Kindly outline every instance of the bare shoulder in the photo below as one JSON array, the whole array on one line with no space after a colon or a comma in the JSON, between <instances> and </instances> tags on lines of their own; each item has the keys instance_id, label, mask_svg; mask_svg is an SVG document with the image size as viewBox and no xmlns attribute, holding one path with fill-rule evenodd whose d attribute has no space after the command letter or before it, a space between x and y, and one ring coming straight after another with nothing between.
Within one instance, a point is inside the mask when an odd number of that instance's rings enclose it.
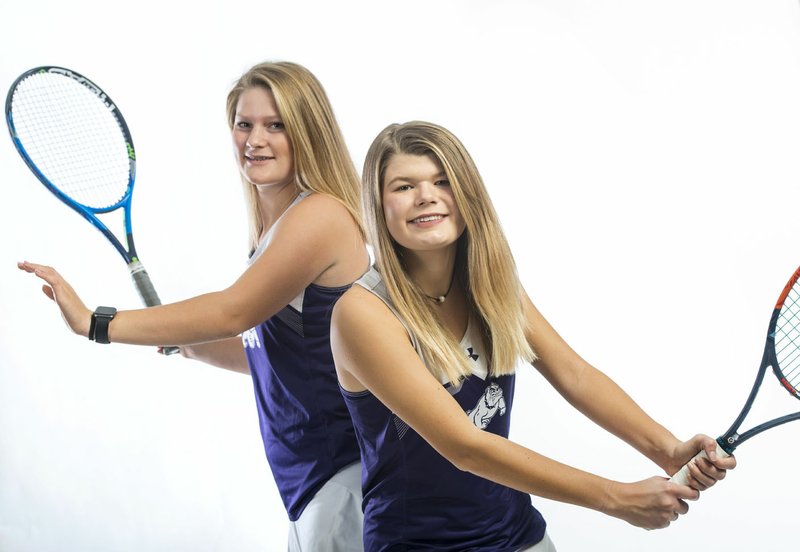
<instances>
[{"instance_id":1,"label":"bare shoulder","mask_svg":"<svg viewBox=\"0 0 800 552\"><path fill-rule=\"evenodd\" d=\"M341 229L348 227L356 228L356 222L346 207L339 201L328 195L320 193L313 193L287 211L283 219L287 223L299 221L306 225L330 228L332 224Z\"/></svg>"},{"instance_id":2,"label":"bare shoulder","mask_svg":"<svg viewBox=\"0 0 800 552\"><path fill-rule=\"evenodd\" d=\"M343 326L357 325L361 320L377 317L381 317L385 311L391 314L387 306L376 296L360 285L354 283L337 301L334 307L333 316L333 323Z\"/></svg>"},{"instance_id":3,"label":"bare shoulder","mask_svg":"<svg viewBox=\"0 0 800 552\"><path fill-rule=\"evenodd\" d=\"M333 312L330 337L332 350L340 383L344 389L355 392L367 389L379 396L394 374L419 360L404 327L395 315L382 300L359 285L354 285L337 301Z\"/></svg>"},{"instance_id":4,"label":"bare shoulder","mask_svg":"<svg viewBox=\"0 0 800 552\"><path fill-rule=\"evenodd\" d=\"M332 332L336 333L343 342L356 342L367 335L372 340L387 336L392 337L406 334L405 329L395 315L382 300L359 285L353 285L348 291L343 294L335 304L332 319Z\"/></svg>"}]
</instances>

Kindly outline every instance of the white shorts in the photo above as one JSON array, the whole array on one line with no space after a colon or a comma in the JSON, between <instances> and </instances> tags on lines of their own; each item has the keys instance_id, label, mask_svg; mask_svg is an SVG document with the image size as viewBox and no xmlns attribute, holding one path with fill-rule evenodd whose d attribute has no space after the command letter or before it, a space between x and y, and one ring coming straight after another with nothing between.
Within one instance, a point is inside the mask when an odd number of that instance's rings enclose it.
<instances>
[{"instance_id":1,"label":"white shorts","mask_svg":"<svg viewBox=\"0 0 800 552\"><path fill-rule=\"evenodd\" d=\"M554 544L549 537L549 536L546 532L541 541L534 545L520 550L517 552L557 552Z\"/></svg>"},{"instance_id":2,"label":"white shorts","mask_svg":"<svg viewBox=\"0 0 800 552\"><path fill-rule=\"evenodd\" d=\"M363 552L363 524L361 478L361 464L357 462L342 469L321 487L306 507L298 520L289 523L288 552Z\"/></svg>"}]
</instances>

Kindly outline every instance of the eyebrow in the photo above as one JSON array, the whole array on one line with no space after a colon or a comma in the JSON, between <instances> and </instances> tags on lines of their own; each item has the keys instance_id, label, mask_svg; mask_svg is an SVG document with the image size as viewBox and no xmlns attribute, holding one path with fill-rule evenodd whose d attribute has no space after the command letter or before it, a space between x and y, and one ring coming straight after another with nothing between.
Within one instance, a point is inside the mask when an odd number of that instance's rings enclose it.
<instances>
[{"instance_id":1,"label":"eyebrow","mask_svg":"<svg viewBox=\"0 0 800 552\"><path fill-rule=\"evenodd\" d=\"M392 185L394 183L399 181L406 182L413 184L422 179L415 179L411 177L400 175L387 182L386 186ZM438 179L448 177L444 171L440 171L440 172L433 175L433 179Z\"/></svg>"},{"instance_id":2,"label":"eyebrow","mask_svg":"<svg viewBox=\"0 0 800 552\"><path fill-rule=\"evenodd\" d=\"M235 118L250 119L260 119L276 121L281 121L281 123L283 119L279 114L265 115L267 116L254 115L237 111L234 113Z\"/></svg>"}]
</instances>

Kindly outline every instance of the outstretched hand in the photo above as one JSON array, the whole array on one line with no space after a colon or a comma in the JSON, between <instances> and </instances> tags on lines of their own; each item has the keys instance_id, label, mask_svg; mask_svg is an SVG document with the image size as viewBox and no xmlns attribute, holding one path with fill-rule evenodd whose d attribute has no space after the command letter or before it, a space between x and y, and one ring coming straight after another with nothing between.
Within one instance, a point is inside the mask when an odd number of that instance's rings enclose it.
<instances>
[{"instance_id":1,"label":"outstretched hand","mask_svg":"<svg viewBox=\"0 0 800 552\"><path fill-rule=\"evenodd\" d=\"M46 282L42 287L43 293L57 304L65 321L72 331L79 335L88 336L91 319L92 311L88 309L70 285L54 268L43 265L24 261L18 263L18 269L34 274Z\"/></svg>"},{"instance_id":2,"label":"outstretched hand","mask_svg":"<svg viewBox=\"0 0 800 552\"><path fill-rule=\"evenodd\" d=\"M677 445L672 455L672 462L667 471L672 475L679 470L688 462L687 469L688 485L694 489L701 491L705 490L712 486L718 481L724 479L728 470L736 468L736 459L732 456L722 457L717 454L717 444L714 439L706 435L699 434L688 440ZM696 455L701 451L705 451L705 457Z\"/></svg>"}]
</instances>

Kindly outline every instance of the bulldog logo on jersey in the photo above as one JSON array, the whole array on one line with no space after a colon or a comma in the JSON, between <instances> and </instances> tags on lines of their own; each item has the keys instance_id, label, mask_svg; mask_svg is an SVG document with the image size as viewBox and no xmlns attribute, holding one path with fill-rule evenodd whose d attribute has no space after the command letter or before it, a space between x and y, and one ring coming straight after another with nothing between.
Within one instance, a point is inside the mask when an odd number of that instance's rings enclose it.
<instances>
[{"instance_id":1,"label":"bulldog logo on jersey","mask_svg":"<svg viewBox=\"0 0 800 552\"><path fill-rule=\"evenodd\" d=\"M243 332L241 336L244 348L248 348L252 349L261 348L261 345L256 328L252 328Z\"/></svg>"},{"instance_id":2,"label":"bulldog logo on jersey","mask_svg":"<svg viewBox=\"0 0 800 552\"><path fill-rule=\"evenodd\" d=\"M473 409L467 411L467 415L476 426L481 429L485 429L496 414L504 415L506 408L502 388L494 382L488 386L476 405Z\"/></svg>"}]
</instances>

